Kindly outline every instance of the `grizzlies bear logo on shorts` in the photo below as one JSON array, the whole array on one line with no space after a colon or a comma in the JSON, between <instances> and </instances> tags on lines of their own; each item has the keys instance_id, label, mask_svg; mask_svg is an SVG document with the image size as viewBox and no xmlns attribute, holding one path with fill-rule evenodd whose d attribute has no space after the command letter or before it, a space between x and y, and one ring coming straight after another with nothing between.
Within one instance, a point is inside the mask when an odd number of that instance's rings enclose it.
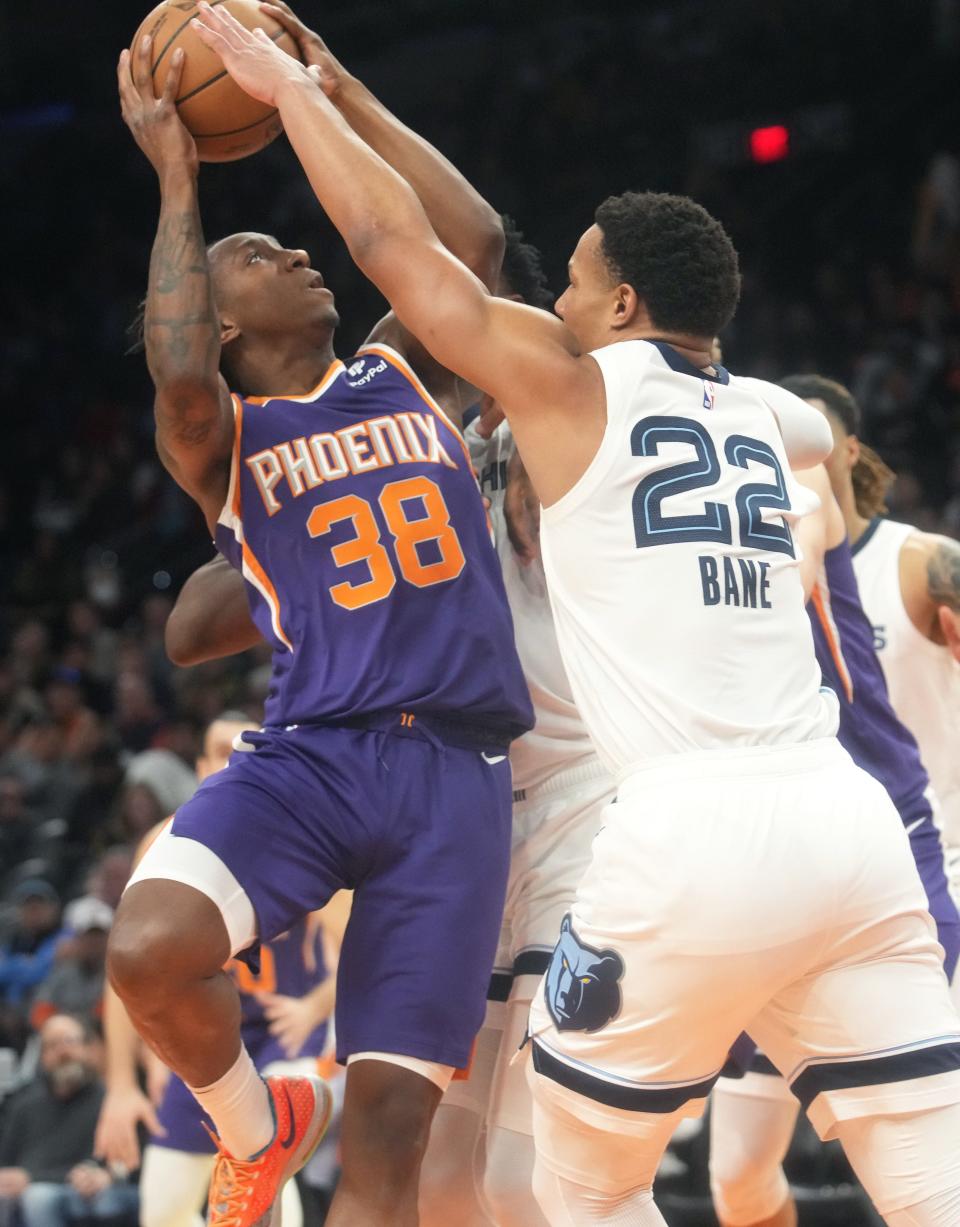
<instances>
[{"instance_id":1,"label":"grizzlies bear logo on shorts","mask_svg":"<svg viewBox=\"0 0 960 1227\"><path fill-rule=\"evenodd\" d=\"M566 914L561 924L561 934L546 975L545 1003L558 1030L574 1030L590 1032L598 1030L618 1014L622 1001L619 981L625 969L621 956L611 949L597 950L583 943L573 930L570 915Z\"/></svg>"}]
</instances>

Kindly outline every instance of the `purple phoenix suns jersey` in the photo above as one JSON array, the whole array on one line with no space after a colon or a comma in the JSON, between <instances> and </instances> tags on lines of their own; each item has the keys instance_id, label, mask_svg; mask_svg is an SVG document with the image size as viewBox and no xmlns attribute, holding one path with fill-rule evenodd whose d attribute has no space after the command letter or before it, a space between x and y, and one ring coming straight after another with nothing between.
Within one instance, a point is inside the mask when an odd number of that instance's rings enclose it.
<instances>
[{"instance_id":1,"label":"purple phoenix suns jersey","mask_svg":"<svg viewBox=\"0 0 960 1227\"><path fill-rule=\"evenodd\" d=\"M264 714L267 726L347 720L377 712L406 711L476 722L502 731L508 741L533 726L532 710L515 649L511 618L479 488L460 435L401 356L386 346L370 345L348 364L336 360L315 390L304 395L235 399L236 439L228 497L217 527L216 544L245 578L254 621L274 650L272 683Z\"/></svg>"},{"instance_id":2,"label":"purple phoenix suns jersey","mask_svg":"<svg viewBox=\"0 0 960 1227\"><path fill-rule=\"evenodd\" d=\"M854 573L849 543L846 539L824 555L823 569L808 604L818 660L826 684L836 691L840 704L839 740L858 764L883 784L907 825L931 808L924 795L930 783L915 740L893 711L888 696L885 679L873 645L873 628L864 613Z\"/></svg>"}]
</instances>

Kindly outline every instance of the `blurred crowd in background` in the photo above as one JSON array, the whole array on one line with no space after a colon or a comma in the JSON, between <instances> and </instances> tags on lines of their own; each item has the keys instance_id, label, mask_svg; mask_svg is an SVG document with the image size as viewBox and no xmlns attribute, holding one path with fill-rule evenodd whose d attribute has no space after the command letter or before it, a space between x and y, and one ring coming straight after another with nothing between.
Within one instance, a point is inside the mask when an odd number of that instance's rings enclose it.
<instances>
[{"instance_id":1,"label":"blurred crowd in background","mask_svg":"<svg viewBox=\"0 0 960 1227\"><path fill-rule=\"evenodd\" d=\"M333 50L415 128L426 133L542 250L555 291L562 290L566 258L603 195L631 187L690 192L724 220L743 256L743 307L722 343L734 371L771 378L814 370L848 382L864 408L865 437L898 473L890 513L926 528L960 536L960 113L955 85L960 58L960 8L954 0L810 0L652 1L644 4L476 3L470 0L301 2L301 15L325 34ZM87 6L51 0L42 23L23 5L0 9L0 128L7 182L0 199L0 399L4 438L0 492L0 1096L30 1074L40 1051L36 1028L61 1011L97 1020L106 937L139 837L190 795L202 727L226 707L258 719L270 674L267 649L187 670L172 667L163 648L164 625L180 585L213 551L198 512L160 467L153 448L150 391L141 354L127 355L129 326L143 293L157 197L151 171L122 127L114 94L114 58L143 15L118 0ZM307 251L339 297L343 357L358 345L385 307L355 272L283 140L246 162L202 169L202 202L209 239L236 229L261 229ZM782 130L778 153L750 135L772 125Z\"/></svg>"}]
</instances>

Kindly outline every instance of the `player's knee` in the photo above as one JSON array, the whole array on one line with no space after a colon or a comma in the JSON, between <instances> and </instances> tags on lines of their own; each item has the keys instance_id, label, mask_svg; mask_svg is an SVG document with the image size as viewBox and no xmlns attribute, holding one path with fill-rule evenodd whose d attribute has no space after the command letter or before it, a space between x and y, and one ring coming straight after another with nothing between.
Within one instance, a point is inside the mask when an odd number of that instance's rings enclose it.
<instances>
[{"instance_id":1,"label":"player's knee","mask_svg":"<svg viewBox=\"0 0 960 1227\"><path fill-rule=\"evenodd\" d=\"M344 1148L343 1163L345 1172L356 1173L369 1169L374 1171L384 1183L402 1182L419 1169L426 1151L435 1104L432 1097L409 1094L409 1085L392 1083L365 1094L362 1108L363 1124L350 1146Z\"/></svg>"},{"instance_id":2,"label":"player's knee","mask_svg":"<svg viewBox=\"0 0 960 1227\"><path fill-rule=\"evenodd\" d=\"M494 1129L488 1135L488 1146L483 1181L484 1198L491 1208L495 1222L502 1227L526 1227L541 1220L533 1190L533 1174L535 1154L532 1137L517 1132Z\"/></svg>"},{"instance_id":3,"label":"player's knee","mask_svg":"<svg viewBox=\"0 0 960 1227\"><path fill-rule=\"evenodd\" d=\"M735 1136L724 1139L724 1146L712 1145L710 1161L710 1186L718 1218L726 1227L763 1222L772 1217L783 1206L789 1195L789 1186L775 1148L765 1145L763 1139L741 1139Z\"/></svg>"},{"instance_id":4,"label":"player's knee","mask_svg":"<svg viewBox=\"0 0 960 1227\"><path fill-rule=\"evenodd\" d=\"M444 1227L458 1220L475 1221L478 1203L474 1172L474 1156L479 1120L470 1119L471 1129L454 1127L462 1122L457 1117L474 1116L461 1109L441 1104L431 1128L429 1144L420 1169L419 1200L422 1227Z\"/></svg>"},{"instance_id":5,"label":"player's knee","mask_svg":"<svg viewBox=\"0 0 960 1227\"><path fill-rule=\"evenodd\" d=\"M215 974L229 957L229 945L224 925L213 903L199 892L178 883L150 880L135 885L123 898L111 929L107 952L107 973L111 984L123 1001L145 1001L174 991L186 981Z\"/></svg>"}]
</instances>

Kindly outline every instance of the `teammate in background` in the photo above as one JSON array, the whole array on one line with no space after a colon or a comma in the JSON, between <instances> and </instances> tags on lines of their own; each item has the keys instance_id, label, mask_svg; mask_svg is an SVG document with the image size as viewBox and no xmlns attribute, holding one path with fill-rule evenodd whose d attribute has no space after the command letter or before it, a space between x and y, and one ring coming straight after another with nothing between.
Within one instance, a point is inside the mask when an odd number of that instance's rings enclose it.
<instances>
[{"instance_id":1,"label":"teammate in background","mask_svg":"<svg viewBox=\"0 0 960 1227\"><path fill-rule=\"evenodd\" d=\"M478 405L465 432L482 491L491 501L490 513L513 620L518 651L534 707L536 726L510 748L514 795L511 875L485 1021L468 1077L451 1082L436 1116L424 1164L420 1204L422 1227L479 1227L492 1221L499 1227L537 1227L545 1221L531 1189L534 1162L532 1103L523 1062L514 1060L524 1035L530 1003L550 959L559 926L589 862L591 844L615 789L577 712L560 655L541 562L522 560L513 549L505 517L506 473L515 450L509 427L504 422L485 438ZM506 246L498 294L546 310L552 305L538 253L505 217ZM496 406L484 399L482 418L496 420Z\"/></svg>"},{"instance_id":2,"label":"teammate in background","mask_svg":"<svg viewBox=\"0 0 960 1227\"><path fill-rule=\"evenodd\" d=\"M862 411L849 391L839 383L818 375L801 375L782 382L826 415L836 442L826 467L844 518L853 553L853 563L863 607L874 628L874 641L894 710L916 738L940 804L948 873L955 899L960 900L960 754L956 751L960 720L960 542L884 518L884 497L895 476L873 451L859 440Z\"/></svg>"},{"instance_id":3,"label":"teammate in background","mask_svg":"<svg viewBox=\"0 0 960 1227\"><path fill-rule=\"evenodd\" d=\"M157 1108L141 1090L138 1077L140 1040L121 1002L108 987L105 1001L106 1091L98 1125L95 1152L106 1161L133 1170L141 1166L137 1127L142 1121L151 1131L150 1143L145 1149L139 1182L141 1227L188 1227L197 1222L214 1164L216 1148L207 1130L213 1126L179 1077L168 1073ZM260 973L256 978L245 965L234 960L227 966L241 993L244 1042L263 1074L313 1072L326 1044L326 1022L332 1012L335 980L324 966L320 926L312 921L304 921L263 949ZM206 729L202 756L196 762L199 783L226 767L236 736L257 726L241 714L225 713ZM296 1183L290 1181L283 1191L283 1216L286 1227L297 1227L303 1221ZM149 832L136 851L135 866L166 824L162 823Z\"/></svg>"},{"instance_id":4,"label":"teammate in background","mask_svg":"<svg viewBox=\"0 0 960 1227\"><path fill-rule=\"evenodd\" d=\"M922 891L899 817L885 792L836 743L837 703L822 692L790 530L804 492L790 480L789 465L807 468L829 454L829 430L801 400L763 381L738 378L711 364L710 343L734 313L739 287L736 253L719 224L689 199L634 193L605 201L570 260L571 283L556 307L565 322L491 295L439 241L414 191L345 123L304 68L220 9L202 5L195 25L244 90L277 107L317 195L360 266L439 361L502 403L542 505L542 554L564 663L578 707L604 763L618 778L618 802L610 807L531 1016L537 1197L550 1224L662 1224L651 1186L660 1156L680 1117L698 1113L734 1039L748 1029L806 1098L822 1134L838 1136L891 1227L956 1224L960 1208L960 1020L951 1004Z\"/></svg>"},{"instance_id":5,"label":"teammate in background","mask_svg":"<svg viewBox=\"0 0 960 1227\"><path fill-rule=\"evenodd\" d=\"M335 302L304 251L287 249L268 236L240 233L206 248L199 215L196 148L173 106L183 60L175 59L163 99L152 96L149 39L117 66L124 117L161 179L161 208L144 317L146 356L155 383L158 450L171 473L200 506L223 554L248 582L253 618L275 652L264 730L245 734L227 769L206 782L149 849L127 888L111 936L110 977L142 1037L190 1087L216 1124L221 1148L210 1191L210 1220L239 1227L276 1219L276 1190L306 1161L330 1117L330 1092L317 1079L261 1079L241 1040L237 988L220 970L232 954L255 965L258 942L269 942L344 888L355 889L336 1004L337 1058L349 1063L342 1128L342 1175L330 1213L331 1227L416 1222L417 1176L433 1112L455 1068L466 1065L483 1013L506 885L510 842L509 743L533 723L481 497L457 428L406 360L412 356L437 390L453 386L391 316L347 364L334 358ZM396 121L285 8L269 7L296 37L314 74L307 77L408 180L452 248L491 284L499 271L504 236L497 216L438 153Z\"/></svg>"},{"instance_id":6,"label":"teammate in background","mask_svg":"<svg viewBox=\"0 0 960 1227\"><path fill-rule=\"evenodd\" d=\"M843 515L834 496L826 469L819 466L794 476L817 494L821 506L799 523L797 537L804 557L801 565L815 645L824 681L840 698L839 740L857 762L885 787L901 816L944 954L944 971L952 979L960 952L960 916L949 892L940 835L935 821L936 803L915 740L894 713L874 647L873 632L860 602ZM798 1213L782 1167L801 1106L770 1062L759 1053L743 1079L720 1078L712 1095L710 1158L711 1181L716 1211L722 1227L795 1227Z\"/></svg>"}]
</instances>

